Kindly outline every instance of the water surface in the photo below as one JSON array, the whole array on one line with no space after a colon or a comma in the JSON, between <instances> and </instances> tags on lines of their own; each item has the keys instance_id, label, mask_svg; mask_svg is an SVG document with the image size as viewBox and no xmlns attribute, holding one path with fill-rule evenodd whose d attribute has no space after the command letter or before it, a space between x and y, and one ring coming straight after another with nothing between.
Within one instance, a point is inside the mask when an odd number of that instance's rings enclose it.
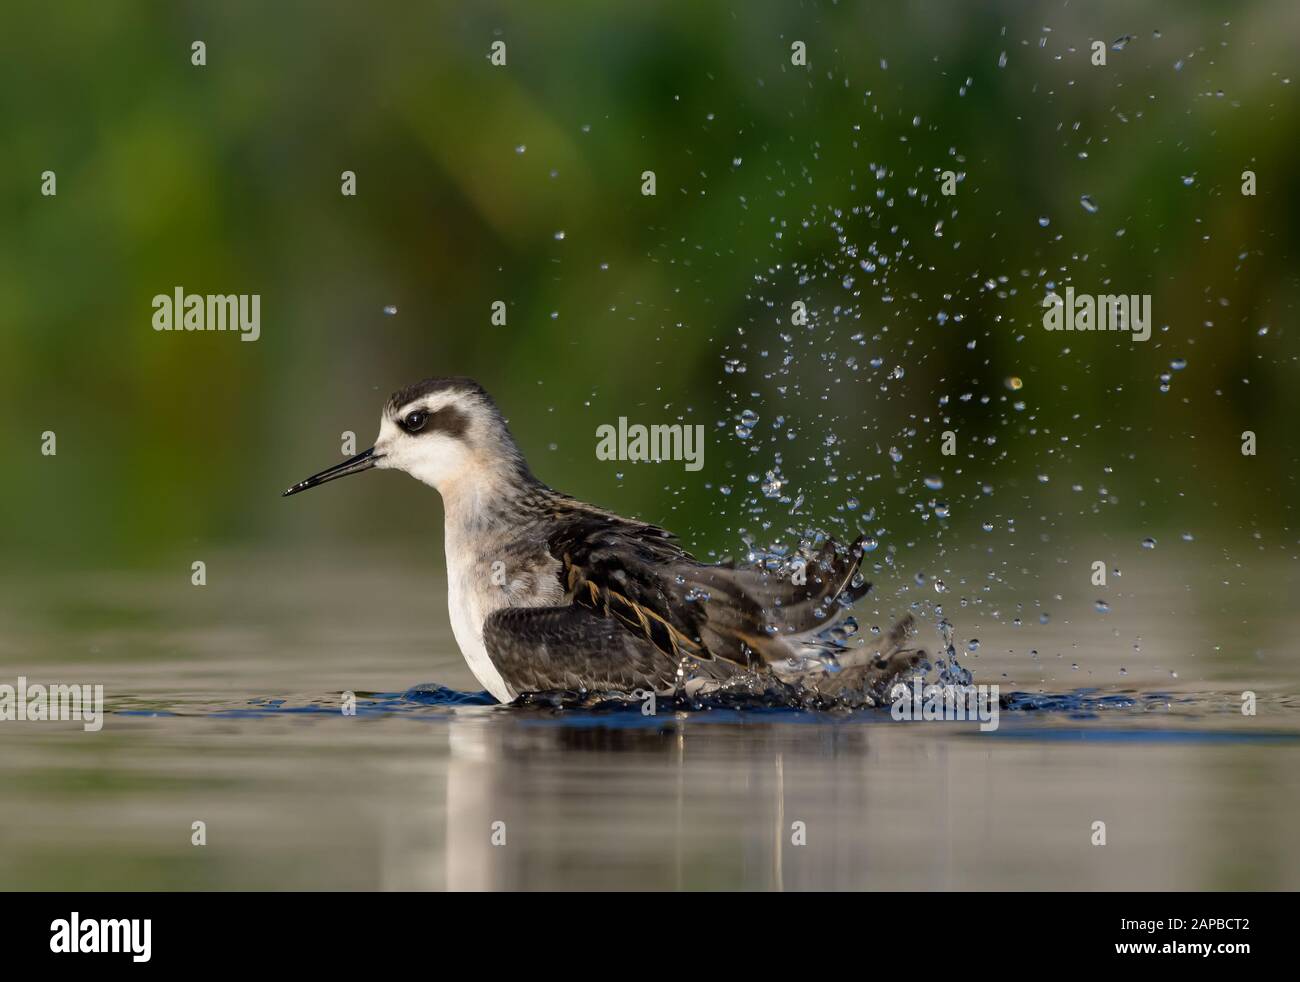
<instances>
[{"instance_id":1,"label":"water surface","mask_svg":"<svg viewBox=\"0 0 1300 982\"><path fill-rule=\"evenodd\" d=\"M447 630L437 566L419 556L361 555L336 564L232 553L204 589L154 572L36 576L7 584L1 664L9 676L105 684L110 714L99 734L72 723L0 723L0 881L15 889L430 889L543 888L762 889L1296 889L1300 882L1293 818L1300 806L1300 709L1285 609L1226 634L1220 651L1186 636L1199 630L1188 616L1152 603L1127 615L1138 620L1144 651L1134 654L1123 614L1020 628L985 622L979 654L962 660L980 682L1002 684L1005 705L997 732L981 734L972 723L896 723L886 711L820 713L786 710L675 712L663 702L652 718L635 709L579 711L497 708L478 692ZM1258 715L1241 715L1241 692L1256 691ZM356 717L338 710L344 691L358 694ZM191 845L194 821L206 822L207 846ZM1106 846L1091 844L1096 821L1106 823ZM799 822L807 844L793 845Z\"/></svg>"}]
</instances>

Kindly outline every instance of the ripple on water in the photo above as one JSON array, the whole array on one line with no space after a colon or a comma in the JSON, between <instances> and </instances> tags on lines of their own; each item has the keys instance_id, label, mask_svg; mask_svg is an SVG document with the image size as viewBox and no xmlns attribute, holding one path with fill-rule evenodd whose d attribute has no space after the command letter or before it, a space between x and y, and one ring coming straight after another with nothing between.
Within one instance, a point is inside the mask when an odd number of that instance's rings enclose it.
<instances>
[{"instance_id":1,"label":"ripple on water","mask_svg":"<svg viewBox=\"0 0 1300 982\"><path fill-rule=\"evenodd\" d=\"M1260 716L1275 720L1276 727L1242 726L1239 692L1102 691L1093 687L1061 692L1003 692L999 701L999 728L989 735L1021 739L1134 741L1229 741L1300 742L1300 702L1290 697L1260 698ZM713 724L894 725L888 704L873 706L851 701L836 702L791 696L792 686L741 687L690 698L657 698L654 714L644 713L645 699L626 693L557 692L530 694L513 707L488 714L506 720L580 728L639 729L671 726L682 721ZM197 717L217 719L323 718L341 715L341 692L288 698L262 697L225 703L127 702L109 710L112 715L123 717ZM465 692L428 682L400 692L357 692L356 717L446 721L457 709L498 707L487 692ZM958 733L974 732L969 722L930 722L924 731L934 735L937 727L955 727Z\"/></svg>"}]
</instances>

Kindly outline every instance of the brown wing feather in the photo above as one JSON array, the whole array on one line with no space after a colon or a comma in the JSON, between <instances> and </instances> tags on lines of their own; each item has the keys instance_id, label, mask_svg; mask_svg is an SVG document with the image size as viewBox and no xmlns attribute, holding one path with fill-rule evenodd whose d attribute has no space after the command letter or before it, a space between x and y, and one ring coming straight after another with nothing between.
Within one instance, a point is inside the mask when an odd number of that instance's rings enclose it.
<instances>
[{"instance_id":1,"label":"brown wing feather","mask_svg":"<svg viewBox=\"0 0 1300 982\"><path fill-rule=\"evenodd\" d=\"M707 661L716 658L747 667L757 661L771 663L791 656L790 636L809 633L836 620L840 603L858 600L870 587L856 576L863 552L859 541L846 550L828 541L814 560L808 562L802 584L767 570L701 563L684 551L664 529L603 512L570 505L553 516L557 527L549 541L551 553L562 562L561 578L569 601L614 619L670 657Z\"/></svg>"}]
</instances>

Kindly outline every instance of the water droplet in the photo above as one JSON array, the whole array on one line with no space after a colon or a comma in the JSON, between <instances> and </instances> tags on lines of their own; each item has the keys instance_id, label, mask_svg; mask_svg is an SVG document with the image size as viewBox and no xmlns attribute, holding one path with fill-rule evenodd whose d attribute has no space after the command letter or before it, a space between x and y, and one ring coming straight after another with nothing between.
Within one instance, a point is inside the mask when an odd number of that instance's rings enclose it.
<instances>
[{"instance_id":1,"label":"water droplet","mask_svg":"<svg viewBox=\"0 0 1300 982\"><path fill-rule=\"evenodd\" d=\"M397 307L394 305L387 305L383 307L383 313L388 316L393 316L397 314Z\"/></svg>"},{"instance_id":2,"label":"water droplet","mask_svg":"<svg viewBox=\"0 0 1300 982\"><path fill-rule=\"evenodd\" d=\"M1140 542L1143 549L1154 549L1157 543L1155 538L1151 537L1146 537Z\"/></svg>"},{"instance_id":3,"label":"water droplet","mask_svg":"<svg viewBox=\"0 0 1300 982\"><path fill-rule=\"evenodd\" d=\"M1005 68L1007 63L1007 54L1005 50L1003 50L998 57L997 64L999 68Z\"/></svg>"},{"instance_id":4,"label":"water droplet","mask_svg":"<svg viewBox=\"0 0 1300 982\"><path fill-rule=\"evenodd\" d=\"M1037 220L1040 227L1047 227L1050 223L1050 219L1046 216L1040 216Z\"/></svg>"},{"instance_id":5,"label":"water droplet","mask_svg":"<svg viewBox=\"0 0 1300 982\"><path fill-rule=\"evenodd\" d=\"M515 149L516 154L523 155L526 151L526 145L520 143Z\"/></svg>"},{"instance_id":6,"label":"water droplet","mask_svg":"<svg viewBox=\"0 0 1300 982\"><path fill-rule=\"evenodd\" d=\"M931 490L940 490L944 486L942 478L938 476L927 476L924 480L925 486Z\"/></svg>"},{"instance_id":7,"label":"water droplet","mask_svg":"<svg viewBox=\"0 0 1300 982\"><path fill-rule=\"evenodd\" d=\"M558 241L566 239L566 232L563 230L559 230L554 233L554 239Z\"/></svg>"},{"instance_id":8,"label":"water droplet","mask_svg":"<svg viewBox=\"0 0 1300 982\"><path fill-rule=\"evenodd\" d=\"M1097 612L1102 613L1107 613L1111 610L1109 604L1103 600L1097 600L1094 605Z\"/></svg>"},{"instance_id":9,"label":"water droplet","mask_svg":"<svg viewBox=\"0 0 1300 982\"><path fill-rule=\"evenodd\" d=\"M1089 213L1096 213L1099 209L1098 205L1091 195L1087 194L1083 194L1080 199L1081 206Z\"/></svg>"},{"instance_id":10,"label":"water droplet","mask_svg":"<svg viewBox=\"0 0 1300 982\"><path fill-rule=\"evenodd\" d=\"M1009 376L1004 381L1005 386L1010 390L1015 391L1020 390L1023 386L1023 382L1021 378L1017 376Z\"/></svg>"}]
</instances>

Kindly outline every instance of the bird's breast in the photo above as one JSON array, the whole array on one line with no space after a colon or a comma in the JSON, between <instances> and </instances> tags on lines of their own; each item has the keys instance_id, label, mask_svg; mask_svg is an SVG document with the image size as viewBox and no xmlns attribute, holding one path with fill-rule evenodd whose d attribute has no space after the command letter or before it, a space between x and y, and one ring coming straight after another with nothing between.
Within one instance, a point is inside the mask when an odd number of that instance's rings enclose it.
<instances>
[{"instance_id":1,"label":"bird's breast","mask_svg":"<svg viewBox=\"0 0 1300 982\"><path fill-rule=\"evenodd\" d=\"M558 577L559 563L546 553L505 541L480 543L472 547L450 534L447 540L448 609L453 634L471 670L480 683L498 700L509 703L515 696L493 664L483 641L483 624L490 614L503 607L555 605L564 601Z\"/></svg>"}]
</instances>

